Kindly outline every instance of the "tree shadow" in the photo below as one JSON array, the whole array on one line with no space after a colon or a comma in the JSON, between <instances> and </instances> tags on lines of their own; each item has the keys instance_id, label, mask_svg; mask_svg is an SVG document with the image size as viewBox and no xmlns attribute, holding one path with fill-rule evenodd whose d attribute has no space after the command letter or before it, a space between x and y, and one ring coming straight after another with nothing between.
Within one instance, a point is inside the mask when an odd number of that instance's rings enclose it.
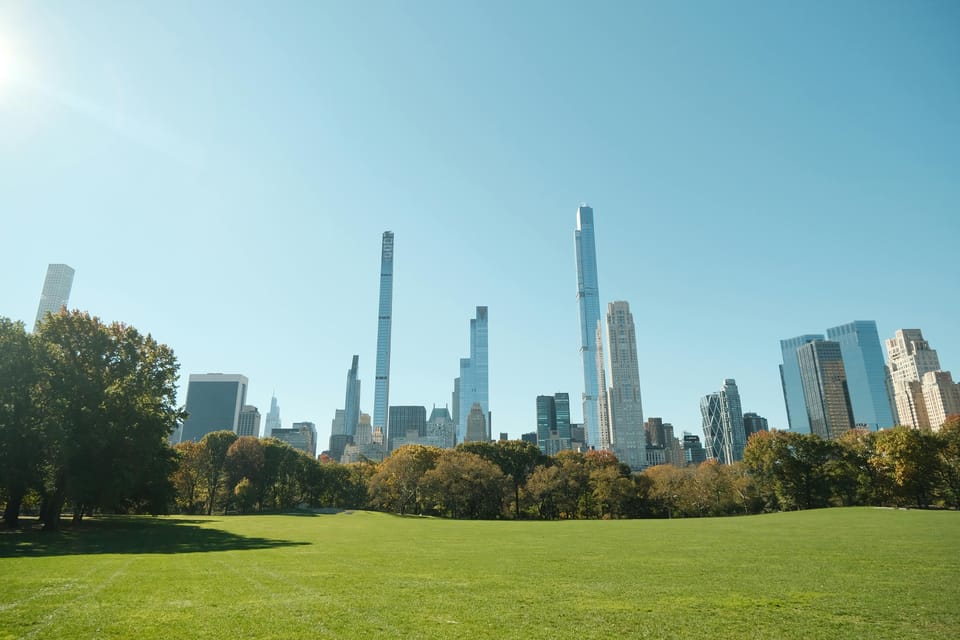
<instances>
[{"instance_id":1,"label":"tree shadow","mask_svg":"<svg viewBox=\"0 0 960 640\"><path fill-rule=\"evenodd\" d=\"M212 520L173 519L136 516L121 516L90 519L77 526L65 525L61 532L42 532L37 527L29 526L13 531L0 531L0 558L21 557L111 554L165 554L241 550L255 550L311 544L306 542L243 536L218 529L200 527Z\"/></svg>"}]
</instances>

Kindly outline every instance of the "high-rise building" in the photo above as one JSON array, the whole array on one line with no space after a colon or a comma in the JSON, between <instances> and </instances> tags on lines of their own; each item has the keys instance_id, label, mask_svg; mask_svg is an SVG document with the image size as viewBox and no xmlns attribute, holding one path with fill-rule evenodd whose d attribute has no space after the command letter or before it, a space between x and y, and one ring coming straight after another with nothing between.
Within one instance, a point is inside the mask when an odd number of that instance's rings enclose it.
<instances>
[{"instance_id":1,"label":"high-rise building","mask_svg":"<svg viewBox=\"0 0 960 640\"><path fill-rule=\"evenodd\" d=\"M891 427L895 424L891 411L891 402L888 394L886 381L887 371L875 321L855 321L850 323L827 329L827 338L839 343L845 371L853 416L855 424L873 430Z\"/></svg>"},{"instance_id":2,"label":"high-rise building","mask_svg":"<svg viewBox=\"0 0 960 640\"><path fill-rule=\"evenodd\" d=\"M538 445L538 435L535 431L521 434L521 441L525 442L530 443L536 446Z\"/></svg>"},{"instance_id":3,"label":"high-rise building","mask_svg":"<svg viewBox=\"0 0 960 640\"><path fill-rule=\"evenodd\" d=\"M885 341L889 359L889 370L898 420L898 424L915 428L929 427L930 423L922 388L922 381L924 374L941 370L937 351L930 348L920 329L901 329L896 331L894 338Z\"/></svg>"},{"instance_id":4,"label":"high-rise building","mask_svg":"<svg viewBox=\"0 0 960 640\"><path fill-rule=\"evenodd\" d=\"M268 437L272 430L282 428L280 413L280 408L276 397L274 394L271 399L271 407L266 416L264 427L264 437Z\"/></svg>"},{"instance_id":5,"label":"high-rise building","mask_svg":"<svg viewBox=\"0 0 960 640\"><path fill-rule=\"evenodd\" d=\"M391 350L392 304L394 260L394 234L390 231L384 231L382 242L378 324L374 409L372 427L386 430L388 417L390 356Z\"/></svg>"},{"instance_id":6,"label":"high-rise building","mask_svg":"<svg viewBox=\"0 0 960 640\"><path fill-rule=\"evenodd\" d=\"M680 442L674 435L674 429L672 424L663 422L661 417L651 417L644 424L644 429L647 448L648 467L657 464L671 464L677 466L684 466L683 452Z\"/></svg>"},{"instance_id":7,"label":"high-rise building","mask_svg":"<svg viewBox=\"0 0 960 640\"><path fill-rule=\"evenodd\" d=\"M387 433L387 451L392 452L396 447L401 446L400 439L407 443L415 443L421 438L426 436L426 409L422 406L390 406L389 411L389 423Z\"/></svg>"},{"instance_id":8,"label":"high-rise building","mask_svg":"<svg viewBox=\"0 0 960 640\"><path fill-rule=\"evenodd\" d=\"M601 324L598 322L596 333L596 355L598 375L597 404L598 430L598 440L595 446L601 450L609 450L611 446L611 433L609 395L605 374L604 355L602 340L603 335Z\"/></svg>"},{"instance_id":9,"label":"high-rise building","mask_svg":"<svg viewBox=\"0 0 960 640\"><path fill-rule=\"evenodd\" d=\"M316 458L316 446L317 434L315 425L311 422L296 422L288 429L276 429L270 432L272 437L285 442L294 448L304 452L312 458Z\"/></svg>"},{"instance_id":10,"label":"high-rise building","mask_svg":"<svg viewBox=\"0 0 960 640\"><path fill-rule=\"evenodd\" d=\"M839 343L827 340L816 340L800 347L797 353L806 406L811 432L825 439L836 439L854 426L844 365Z\"/></svg>"},{"instance_id":11,"label":"high-rise building","mask_svg":"<svg viewBox=\"0 0 960 640\"><path fill-rule=\"evenodd\" d=\"M357 425L359 421L360 411L360 404L361 382L358 378L359 356L354 354L351 367L348 371L345 394L344 417L344 433L352 437L356 435Z\"/></svg>"},{"instance_id":12,"label":"high-rise building","mask_svg":"<svg viewBox=\"0 0 960 640\"><path fill-rule=\"evenodd\" d=\"M459 377L454 379L454 388L451 397L451 415L453 419L455 428L456 429L455 433L459 433L460 405L460 385L461 381Z\"/></svg>"},{"instance_id":13,"label":"high-rise building","mask_svg":"<svg viewBox=\"0 0 960 640\"><path fill-rule=\"evenodd\" d=\"M598 286L598 275L593 208L582 204L577 211L577 226L575 232L575 246L577 269L577 297L579 309L581 336L580 353L582 362L584 382L583 403L583 414L588 446L601 447L598 400L599 392L599 381L598 362L596 350L596 332L602 328Z\"/></svg>"},{"instance_id":14,"label":"high-rise building","mask_svg":"<svg viewBox=\"0 0 960 640\"><path fill-rule=\"evenodd\" d=\"M824 340L824 334L806 334L792 338L780 341L783 362L780 366L780 373L789 427L790 431L803 434L810 433L810 426L807 414L797 355L797 349L803 345L816 340Z\"/></svg>"},{"instance_id":15,"label":"high-rise building","mask_svg":"<svg viewBox=\"0 0 960 640\"><path fill-rule=\"evenodd\" d=\"M750 436L761 431L769 431L768 420L765 418L755 413L748 413L743 414L745 441L749 441Z\"/></svg>"},{"instance_id":16,"label":"high-rise building","mask_svg":"<svg viewBox=\"0 0 960 640\"><path fill-rule=\"evenodd\" d=\"M939 430L949 415L954 414L960 414L960 385L954 383L950 371L925 372L921 381L922 393L926 409L929 426L934 430Z\"/></svg>"},{"instance_id":17,"label":"high-rise building","mask_svg":"<svg viewBox=\"0 0 960 640\"><path fill-rule=\"evenodd\" d=\"M246 436L259 437L260 431L260 425L261 415L257 407L250 405L244 405L241 410L238 421L237 436Z\"/></svg>"},{"instance_id":18,"label":"high-rise building","mask_svg":"<svg viewBox=\"0 0 960 640\"><path fill-rule=\"evenodd\" d=\"M569 394L565 393L558 393L552 396L538 396L536 400L538 446L546 455L554 455L562 450L571 449L571 432Z\"/></svg>"},{"instance_id":19,"label":"high-rise building","mask_svg":"<svg viewBox=\"0 0 960 640\"><path fill-rule=\"evenodd\" d=\"M720 391L709 394L701 399L701 410L707 458L716 460L723 464L729 464L742 460L746 440L739 392L734 379L725 379Z\"/></svg>"},{"instance_id":20,"label":"high-rise building","mask_svg":"<svg viewBox=\"0 0 960 640\"><path fill-rule=\"evenodd\" d=\"M68 305L73 280L75 273L74 269L65 264L49 264L47 270L35 322L35 331L48 313L56 314L64 307Z\"/></svg>"},{"instance_id":21,"label":"high-rise building","mask_svg":"<svg viewBox=\"0 0 960 640\"><path fill-rule=\"evenodd\" d=\"M466 420L467 424L467 428L463 442L480 441L488 441L486 419L480 403L474 403Z\"/></svg>"},{"instance_id":22,"label":"high-rise building","mask_svg":"<svg viewBox=\"0 0 960 640\"><path fill-rule=\"evenodd\" d=\"M475 404L479 405L484 416L485 428L490 426L489 413L489 372L488 349L488 308L484 306L476 306L476 317L470 320L470 357L460 360L459 392L456 399L459 415L457 427L458 431L458 442L467 441L468 418ZM482 438L489 441L489 433Z\"/></svg>"},{"instance_id":23,"label":"high-rise building","mask_svg":"<svg viewBox=\"0 0 960 640\"><path fill-rule=\"evenodd\" d=\"M244 375L212 373L210 374L193 374L189 375L186 403L187 418L183 424L180 441L199 441L208 433L220 430L238 431L240 412L245 403L248 381Z\"/></svg>"},{"instance_id":24,"label":"high-rise building","mask_svg":"<svg viewBox=\"0 0 960 640\"><path fill-rule=\"evenodd\" d=\"M431 412L426 424L426 439L424 443L429 446L436 446L442 448L453 448L456 443L456 424L450 412L446 407L442 408L434 407Z\"/></svg>"},{"instance_id":25,"label":"high-rise building","mask_svg":"<svg viewBox=\"0 0 960 640\"><path fill-rule=\"evenodd\" d=\"M647 466L646 455L646 443L639 377L638 359L634 320L628 302L616 301L608 304L607 319L608 354L610 365L610 390L609 395L611 434L611 447L620 461L627 464L634 470L640 470Z\"/></svg>"},{"instance_id":26,"label":"high-rise building","mask_svg":"<svg viewBox=\"0 0 960 640\"><path fill-rule=\"evenodd\" d=\"M706 461L707 455L705 450L701 443L699 436L687 432L683 432L683 451L686 464L691 465L698 465Z\"/></svg>"}]
</instances>

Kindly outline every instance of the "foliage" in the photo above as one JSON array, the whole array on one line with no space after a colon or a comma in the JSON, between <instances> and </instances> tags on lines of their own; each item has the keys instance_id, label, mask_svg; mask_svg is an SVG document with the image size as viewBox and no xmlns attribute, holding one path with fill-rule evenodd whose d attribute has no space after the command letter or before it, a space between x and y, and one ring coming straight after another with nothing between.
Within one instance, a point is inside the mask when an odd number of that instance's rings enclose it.
<instances>
[{"instance_id":1,"label":"foliage","mask_svg":"<svg viewBox=\"0 0 960 640\"><path fill-rule=\"evenodd\" d=\"M932 504L940 475L941 465L940 451L941 443L937 435L928 430L914 429L901 426L879 432L876 437L874 454L870 459L870 464L877 470L892 481L893 493L895 499L899 505L911 504L921 508L927 508Z\"/></svg>"},{"instance_id":2,"label":"foliage","mask_svg":"<svg viewBox=\"0 0 960 640\"><path fill-rule=\"evenodd\" d=\"M509 481L498 466L478 455L460 449L442 450L433 468L424 473L422 480L424 502L443 514L456 518L479 519L497 518L503 514Z\"/></svg>"},{"instance_id":3,"label":"foliage","mask_svg":"<svg viewBox=\"0 0 960 640\"><path fill-rule=\"evenodd\" d=\"M423 497L421 493L421 482L424 475L433 468L441 454L442 449L418 445L407 445L399 448L378 465L377 471L369 481L369 493L371 505L375 508L396 512L402 515L411 510L419 514L423 506Z\"/></svg>"}]
</instances>

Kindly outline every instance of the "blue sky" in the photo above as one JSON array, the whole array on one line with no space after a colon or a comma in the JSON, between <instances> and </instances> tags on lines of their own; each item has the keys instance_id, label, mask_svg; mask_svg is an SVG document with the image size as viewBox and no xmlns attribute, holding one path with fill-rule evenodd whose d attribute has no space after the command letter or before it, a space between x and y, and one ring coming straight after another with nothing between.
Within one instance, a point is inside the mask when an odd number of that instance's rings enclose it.
<instances>
[{"instance_id":1,"label":"blue sky","mask_svg":"<svg viewBox=\"0 0 960 640\"><path fill-rule=\"evenodd\" d=\"M388 228L397 234L390 404L448 404L475 305L490 307L490 400L494 430L518 435L535 427L535 395L558 392L582 393L573 232L579 202L595 208L601 301L628 300L636 319L644 416L661 416L680 430L700 431L699 398L734 377L745 408L787 426L778 373L780 339L860 319L876 319L882 339L902 327L921 327L946 368L960 372L957 242L960 232L960 9L951 2L695 2L686 3L448 2L6 2L0 3L0 314L32 323L47 263L63 261L78 270L70 305L147 330L176 351L184 375L207 372L243 373L251 379L248 399L265 413L275 388L284 422L314 420L325 444L353 353L359 354L364 411L372 412L380 237Z\"/></svg>"}]
</instances>

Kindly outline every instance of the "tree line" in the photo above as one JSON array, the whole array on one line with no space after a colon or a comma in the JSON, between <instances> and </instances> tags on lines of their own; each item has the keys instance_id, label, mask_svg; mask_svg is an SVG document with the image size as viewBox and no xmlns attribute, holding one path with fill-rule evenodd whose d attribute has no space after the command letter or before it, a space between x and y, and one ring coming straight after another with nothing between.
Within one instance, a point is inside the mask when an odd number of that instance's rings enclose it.
<instances>
[{"instance_id":1,"label":"tree line","mask_svg":"<svg viewBox=\"0 0 960 640\"><path fill-rule=\"evenodd\" d=\"M326 459L315 459L278 440L241 437L230 431L212 432L199 441L170 446L166 439L187 416L176 404L177 361L169 348L121 323L106 324L82 312L50 315L32 335L20 324L0 317L0 501L6 526L17 526L22 511L37 513L45 529L56 529L66 508L77 522L90 513L191 513L284 511L294 507L369 508L398 513L461 518L587 518L698 517L846 505L873 505L960 508L960 416L951 416L938 433L901 427L877 432L853 430L834 441L788 432L763 432L752 435L741 462L725 466L712 461L685 467L661 465L634 474L609 451L565 452L546 457L534 444L520 441L464 443L451 450L414 445L402 447L382 461L343 465Z\"/></svg>"}]
</instances>

